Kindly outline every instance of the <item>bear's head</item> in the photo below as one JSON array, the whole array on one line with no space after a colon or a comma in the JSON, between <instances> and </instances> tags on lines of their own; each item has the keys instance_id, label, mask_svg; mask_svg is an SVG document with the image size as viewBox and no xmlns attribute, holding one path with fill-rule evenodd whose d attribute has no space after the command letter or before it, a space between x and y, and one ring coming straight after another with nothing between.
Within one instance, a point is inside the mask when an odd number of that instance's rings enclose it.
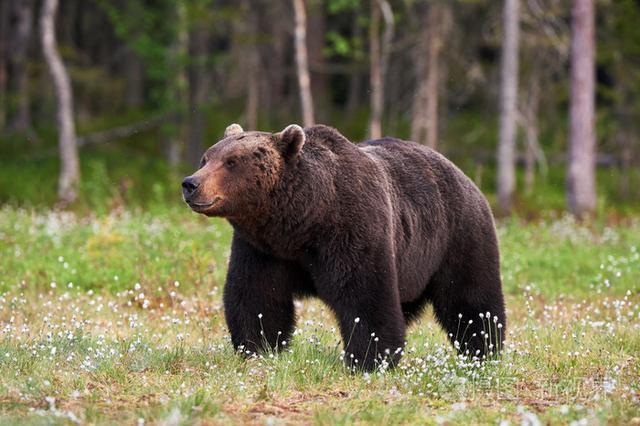
<instances>
[{"instance_id":1,"label":"bear's head","mask_svg":"<svg viewBox=\"0 0 640 426\"><path fill-rule=\"evenodd\" d=\"M237 124L231 124L225 131L223 139L208 149L203 156L198 171L182 180L182 188L184 200L195 212L210 216L232 218L250 215L260 215L269 202L269 194L278 184L286 172L296 164L306 139L303 129L297 125L290 125L279 133L253 132L246 132Z\"/></svg>"}]
</instances>

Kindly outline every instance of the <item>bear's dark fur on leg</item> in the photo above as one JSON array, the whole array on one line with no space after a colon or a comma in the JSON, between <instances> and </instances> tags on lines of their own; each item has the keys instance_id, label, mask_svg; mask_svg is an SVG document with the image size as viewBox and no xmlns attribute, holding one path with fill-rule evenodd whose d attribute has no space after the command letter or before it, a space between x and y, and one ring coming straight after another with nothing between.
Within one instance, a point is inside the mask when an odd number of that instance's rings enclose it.
<instances>
[{"instance_id":1,"label":"bear's dark fur on leg","mask_svg":"<svg viewBox=\"0 0 640 426\"><path fill-rule=\"evenodd\" d=\"M183 180L184 199L196 213L227 218L235 230L224 297L225 315L234 346L250 352L279 347L290 336L295 320L293 301L296 297L317 296L331 308L338 319L348 365L371 370L383 359L394 364L400 357L407 325L419 315L426 304L431 302L437 319L460 352L480 357L499 352L507 329L500 276L499 253L493 220L488 204L476 186L452 163L431 149L409 142L389 138L353 144L333 128L318 126L303 129L293 124L279 133L245 132L236 124L226 130L224 139L205 152L200 170Z\"/></svg>"}]
</instances>

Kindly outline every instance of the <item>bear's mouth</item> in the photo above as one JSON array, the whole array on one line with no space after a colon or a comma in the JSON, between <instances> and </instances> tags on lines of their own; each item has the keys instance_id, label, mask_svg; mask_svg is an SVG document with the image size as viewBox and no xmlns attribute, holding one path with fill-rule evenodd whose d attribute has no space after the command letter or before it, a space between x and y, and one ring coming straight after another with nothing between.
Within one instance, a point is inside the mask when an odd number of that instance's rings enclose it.
<instances>
[{"instance_id":1,"label":"bear's mouth","mask_svg":"<svg viewBox=\"0 0 640 426\"><path fill-rule=\"evenodd\" d=\"M211 202L207 203L199 203L191 201L187 201L188 205L195 211L202 211L207 209L211 207L222 198L218 196L216 196Z\"/></svg>"}]
</instances>

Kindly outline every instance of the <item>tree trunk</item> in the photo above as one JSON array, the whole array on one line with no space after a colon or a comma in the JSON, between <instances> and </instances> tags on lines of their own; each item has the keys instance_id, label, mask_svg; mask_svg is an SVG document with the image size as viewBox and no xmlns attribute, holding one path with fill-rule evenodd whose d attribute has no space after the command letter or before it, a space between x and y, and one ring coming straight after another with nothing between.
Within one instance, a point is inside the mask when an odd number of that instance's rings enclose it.
<instances>
[{"instance_id":1,"label":"tree trunk","mask_svg":"<svg viewBox=\"0 0 640 426\"><path fill-rule=\"evenodd\" d=\"M307 44L309 56L309 61L311 85L311 90L313 95L315 119L323 121L327 118L322 112L327 111L330 100L329 94L324 51L326 35L326 20L323 0L311 0L306 3L308 8L307 33Z\"/></svg>"},{"instance_id":2,"label":"tree trunk","mask_svg":"<svg viewBox=\"0 0 640 426\"><path fill-rule=\"evenodd\" d=\"M393 16L391 8L387 0L372 0L371 5L370 48L370 63L371 105L370 132L370 139L377 139L382 137L382 117L384 102L384 83L388 61L390 45L393 37ZM380 18L381 12L385 22L385 29L381 44L379 36Z\"/></svg>"},{"instance_id":3,"label":"tree trunk","mask_svg":"<svg viewBox=\"0 0 640 426\"><path fill-rule=\"evenodd\" d=\"M411 135L412 140L436 149L438 141L438 121L440 55L443 45L445 18L445 5L438 0L430 5L427 15L427 24L423 31L422 41L423 51L422 57L426 60L418 67L423 70L418 74L422 74L414 99Z\"/></svg>"},{"instance_id":4,"label":"tree trunk","mask_svg":"<svg viewBox=\"0 0 640 426\"><path fill-rule=\"evenodd\" d=\"M247 74L249 77L247 83L247 102L245 108L245 113L247 129L252 130L257 130L258 124L260 84L259 83L260 73L259 66L259 56L257 52L250 48L250 52L247 53L247 68L248 66Z\"/></svg>"},{"instance_id":5,"label":"tree trunk","mask_svg":"<svg viewBox=\"0 0 640 426\"><path fill-rule=\"evenodd\" d=\"M381 137L381 104L382 82L380 66L381 60L379 32L380 20L380 10L377 4L376 0L371 0L371 6L370 33L369 37L370 75L371 97L371 106L369 132L370 139L377 139Z\"/></svg>"},{"instance_id":6,"label":"tree trunk","mask_svg":"<svg viewBox=\"0 0 640 426\"><path fill-rule=\"evenodd\" d=\"M206 127L204 113L202 110L206 103L209 93L209 88L207 60L209 35L208 30L205 25L200 24L196 24L189 34L189 54L190 60L188 72L189 122L189 137L186 151L187 162L192 166L198 166L203 150Z\"/></svg>"},{"instance_id":7,"label":"tree trunk","mask_svg":"<svg viewBox=\"0 0 640 426\"><path fill-rule=\"evenodd\" d=\"M347 97L346 106L347 116L352 117L360 102L360 96L362 88L362 84L363 76L356 66L353 66L349 74L349 91ZM361 26L356 21L354 24L352 39L357 39L361 36L362 30Z\"/></svg>"},{"instance_id":8,"label":"tree trunk","mask_svg":"<svg viewBox=\"0 0 640 426\"><path fill-rule=\"evenodd\" d=\"M519 0L505 0L503 15L503 36L501 66L501 89L499 135L499 141L497 155L497 164L498 174L497 179L498 207L501 214L506 215L511 212L515 183L515 145L517 129L516 125L517 115L518 67L519 19Z\"/></svg>"},{"instance_id":9,"label":"tree trunk","mask_svg":"<svg viewBox=\"0 0 640 426\"><path fill-rule=\"evenodd\" d=\"M8 36L9 8L8 2L4 1L0 3L0 129L4 129L6 121L7 105L6 86L7 88L7 64L8 42Z\"/></svg>"},{"instance_id":10,"label":"tree trunk","mask_svg":"<svg viewBox=\"0 0 640 426\"><path fill-rule=\"evenodd\" d=\"M245 24L243 30L246 31L248 40L248 48L242 49L242 62L246 70L246 98L245 111L244 115L245 119L246 129L251 130L257 130L260 101L260 82L263 73L260 68L260 59L258 37L259 26L258 13L252 5L250 0L245 0L244 4L246 12Z\"/></svg>"},{"instance_id":11,"label":"tree trunk","mask_svg":"<svg viewBox=\"0 0 640 426\"><path fill-rule=\"evenodd\" d=\"M572 12L571 71L570 118L567 187L567 201L570 212L577 217L582 217L594 211L596 206L595 169L595 114L595 91L594 38L595 34L594 21L595 14L593 0L575 0Z\"/></svg>"},{"instance_id":12,"label":"tree trunk","mask_svg":"<svg viewBox=\"0 0 640 426\"><path fill-rule=\"evenodd\" d=\"M438 137L438 120L439 78L439 60L442 43L441 32L440 28L442 24L442 15L441 11L442 5L438 2L433 5L430 11L428 27L432 29L432 36L429 41L428 62L428 69L426 83L427 89L430 96L427 97L427 112L426 116L427 122L426 142L429 147L436 148Z\"/></svg>"},{"instance_id":13,"label":"tree trunk","mask_svg":"<svg viewBox=\"0 0 640 426\"><path fill-rule=\"evenodd\" d=\"M172 70L168 78L167 85L170 92L170 100L176 107L176 112L172 117L171 123L166 130L165 139L167 158L168 164L175 169L184 158L184 147L186 111L185 110L188 102L186 89L188 84L187 70L183 61L187 54L189 46L188 19L185 2L175 2L176 36L170 49L169 66Z\"/></svg>"},{"instance_id":14,"label":"tree trunk","mask_svg":"<svg viewBox=\"0 0 640 426\"><path fill-rule=\"evenodd\" d=\"M33 31L33 5L31 0L10 0L10 19L13 23L10 28L8 57L9 67L9 95L12 100L11 116L9 127L13 132L24 132L30 130L31 126L29 92L29 82L27 70L27 56L31 35Z\"/></svg>"},{"instance_id":15,"label":"tree trunk","mask_svg":"<svg viewBox=\"0 0 640 426\"><path fill-rule=\"evenodd\" d=\"M58 196L61 203L66 206L77 198L76 188L80 177L79 162L73 113L73 101L72 90L69 77L56 47L55 26L55 17L58 5L58 0L44 0L42 5L41 26L42 43L44 55L52 77L57 99L57 121L59 133L59 143L61 166L58 188Z\"/></svg>"},{"instance_id":16,"label":"tree trunk","mask_svg":"<svg viewBox=\"0 0 640 426\"><path fill-rule=\"evenodd\" d=\"M143 85L144 81L144 71L143 64L136 52L127 47L125 54L125 63L123 64L125 69L125 93L124 97L126 106L132 108L138 108L142 106L144 101L144 89Z\"/></svg>"},{"instance_id":17,"label":"tree trunk","mask_svg":"<svg viewBox=\"0 0 640 426\"><path fill-rule=\"evenodd\" d=\"M298 80L300 92L300 98L303 116L303 125L306 127L314 124L313 100L311 91L308 61L308 54L306 42L306 17L304 0L292 0L293 4L295 21L295 29L294 36L296 63Z\"/></svg>"},{"instance_id":18,"label":"tree trunk","mask_svg":"<svg viewBox=\"0 0 640 426\"><path fill-rule=\"evenodd\" d=\"M530 194L533 190L535 179L536 151L539 147L538 134L538 124L539 96L539 79L537 69L532 69L529 81L529 87L527 99L527 104L524 108L524 113L523 115L526 139L524 181L525 193Z\"/></svg>"},{"instance_id":19,"label":"tree trunk","mask_svg":"<svg viewBox=\"0 0 640 426\"><path fill-rule=\"evenodd\" d=\"M289 51L290 33L288 29L289 25L285 23L291 8L290 3L280 1L276 2L258 1L251 0L251 6L256 17L258 33L268 41L262 42L256 48L259 58L259 62L263 67L261 71L264 84L259 85L260 89L259 98L259 109L263 111L267 122L271 122L278 114L283 105L288 106L289 97L285 97L289 92L286 84L291 77L286 57ZM300 97L296 96L295 103L299 102ZM273 24L278 21L278 25Z\"/></svg>"},{"instance_id":20,"label":"tree trunk","mask_svg":"<svg viewBox=\"0 0 640 426\"><path fill-rule=\"evenodd\" d=\"M631 193L631 182L630 175L632 170L633 152L633 141L635 137L635 133L628 132L622 129L618 131L616 139L620 149L620 158L621 162L620 167L621 176L620 181L620 189L621 197L625 200L629 200Z\"/></svg>"}]
</instances>

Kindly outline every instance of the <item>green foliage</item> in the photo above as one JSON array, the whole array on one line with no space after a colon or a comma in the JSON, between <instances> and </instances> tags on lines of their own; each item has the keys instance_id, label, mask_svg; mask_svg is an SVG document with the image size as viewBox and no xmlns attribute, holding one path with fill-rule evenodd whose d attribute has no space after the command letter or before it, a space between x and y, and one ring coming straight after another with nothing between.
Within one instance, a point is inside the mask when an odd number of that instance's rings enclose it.
<instances>
[{"instance_id":1,"label":"green foliage","mask_svg":"<svg viewBox=\"0 0 640 426\"><path fill-rule=\"evenodd\" d=\"M350 32L346 33L343 28L327 31L325 37L325 46L323 52L328 57L334 56L340 59L348 59L355 63L363 62L366 58L367 41L365 38L364 29L367 24L367 19L364 15L363 5L360 0L332 0L327 2L326 6L328 14L332 16L350 17L347 27Z\"/></svg>"},{"instance_id":2,"label":"green foliage","mask_svg":"<svg viewBox=\"0 0 640 426\"><path fill-rule=\"evenodd\" d=\"M339 33L334 31L332 31L327 33L326 38L329 45L325 49L325 54L334 54L338 55L347 56L352 52L352 48L350 44L348 39Z\"/></svg>"},{"instance_id":3,"label":"green foliage","mask_svg":"<svg viewBox=\"0 0 640 426\"><path fill-rule=\"evenodd\" d=\"M327 8L330 13L335 14L342 12L347 11L357 10L361 4L361 0L327 0Z\"/></svg>"},{"instance_id":4,"label":"green foliage","mask_svg":"<svg viewBox=\"0 0 640 426\"><path fill-rule=\"evenodd\" d=\"M146 7L143 1L130 1L125 3L124 9L120 8L115 3L104 0L96 0L109 17L117 35L128 44L131 49L138 54L145 64L145 71L153 87L151 91L151 106L157 108L166 109L171 101L170 95L171 91L168 82L172 79L176 79L177 67L181 59L172 54L171 45L176 42L179 28L175 24L177 11L175 7L177 3L172 0L164 0L157 3L156 7L152 8Z\"/></svg>"}]
</instances>

